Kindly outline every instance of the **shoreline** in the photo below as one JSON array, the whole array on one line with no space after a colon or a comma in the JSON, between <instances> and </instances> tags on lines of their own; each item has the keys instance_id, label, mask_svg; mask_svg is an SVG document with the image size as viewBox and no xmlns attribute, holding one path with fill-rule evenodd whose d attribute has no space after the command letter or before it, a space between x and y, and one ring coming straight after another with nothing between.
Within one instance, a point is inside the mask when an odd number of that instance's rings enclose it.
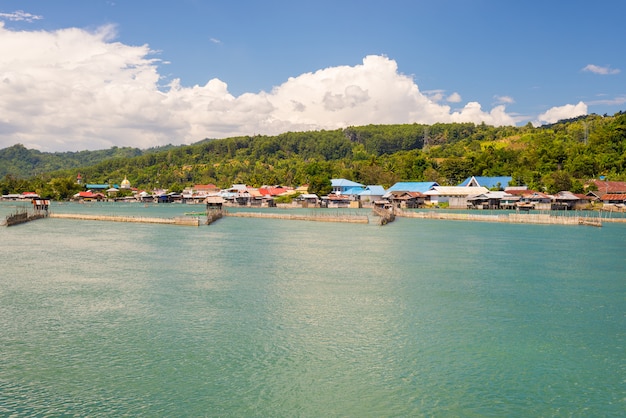
<instances>
[{"instance_id":1,"label":"shoreline","mask_svg":"<svg viewBox=\"0 0 626 418\"><path fill-rule=\"evenodd\" d=\"M341 207L336 210L328 210L311 208L307 212L298 211L299 207L281 207L274 211L263 208L236 206L238 207L226 207L219 209L211 209L182 214L175 211L169 214L161 213L145 216L138 214L123 214L117 215L103 214L47 212L45 217L64 219L158 224L190 226L210 225L223 217L240 218L252 218L344 223L385 225L398 218L485 222L518 224L573 225L601 227L605 223L619 223L626 224L626 217L619 216L615 217L610 213L598 212L563 211L534 213L530 212L508 212L490 211L486 213L482 211L473 211L459 212L443 209L418 211L396 208L389 210L372 207L355 211L349 208L344 212ZM42 218L38 216L27 221ZM111 207L106 211L111 213Z\"/></svg>"}]
</instances>

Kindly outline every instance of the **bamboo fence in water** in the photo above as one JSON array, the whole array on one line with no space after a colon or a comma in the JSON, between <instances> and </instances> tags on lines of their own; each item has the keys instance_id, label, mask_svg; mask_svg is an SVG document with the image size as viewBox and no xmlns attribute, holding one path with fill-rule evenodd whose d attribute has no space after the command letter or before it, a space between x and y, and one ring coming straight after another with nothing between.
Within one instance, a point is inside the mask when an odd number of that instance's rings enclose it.
<instances>
[{"instance_id":1,"label":"bamboo fence in water","mask_svg":"<svg viewBox=\"0 0 626 418\"><path fill-rule=\"evenodd\" d=\"M144 217L122 216L99 215L77 214L70 214L50 213L48 217L52 218L69 219L82 220L105 221L140 223L165 224L188 226L200 226L200 220L195 217L160 218L156 217Z\"/></svg>"},{"instance_id":2,"label":"bamboo fence in water","mask_svg":"<svg viewBox=\"0 0 626 418\"><path fill-rule=\"evenodd\" d=\"M516 213L500 214L451 213L435 211L427 212L420 212L404 211L400 209L395 209L396 215L402 217L428 219L451 220L475 221L526 224L544 224L567 225L580 225L601 226L603 219L596 217L584 217L576 215L572 216L555 216L547 214L533 214L529 213L525 214Z\"/></svg>"},{"instance_id":3,"label":"bamboo fence in water","mask_svg":"<svg viewBox=\"0 0 626 418\"><path fill-rule=\"evenodd\" d=\"M308 214L310 215L302 214L270 213L258 212L232 212L224 211L223 215L229 217L265 218L275 219L296 220L327 222L359 223L369 223L369 217L366 215L344 215L332 213Z\"/></svg>"}]
</instances>

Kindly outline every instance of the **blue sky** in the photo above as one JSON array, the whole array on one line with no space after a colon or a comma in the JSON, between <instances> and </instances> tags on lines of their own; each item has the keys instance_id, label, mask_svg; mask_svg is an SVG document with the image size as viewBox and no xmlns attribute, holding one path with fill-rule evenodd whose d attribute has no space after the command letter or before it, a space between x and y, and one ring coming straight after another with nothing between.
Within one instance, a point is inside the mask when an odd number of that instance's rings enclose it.
<instances>
[{"instance_id":1,"label":"blue sky","mask_svg":"<svg viewBox=\"0 0 626 418\"><path fill-rule=\"evenodd\" d=\"M586 113L611 114L626 109L626 56L621 45L626 37L626 26L621 21L626 13L626 1L589 1L418 0L354 1L197 1L4 0L0 7L0 87L0 149L18 142L44 151L98 149L116 145L146 147L170 143L191 143L207 137L280 133L291 130L327 129L372 123L484 122L495 125L545 123Z\"/></svg>"}]
</instances>

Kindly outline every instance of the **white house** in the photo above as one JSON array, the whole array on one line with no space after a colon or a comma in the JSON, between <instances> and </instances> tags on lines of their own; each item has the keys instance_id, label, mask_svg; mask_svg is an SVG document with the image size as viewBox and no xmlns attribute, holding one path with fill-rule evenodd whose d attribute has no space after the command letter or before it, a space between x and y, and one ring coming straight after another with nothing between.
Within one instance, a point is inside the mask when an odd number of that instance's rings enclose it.
<instances>
[{"instance_id":1,"label":"white house","mask_svg":"<svg viewBox=\"0 0 626 418\"><path fill-rule=\"evenodd\" d=\"M450 208L454 208L463 209L467 208L467 199L469 196L483 194L489 191L487 188L483 187L448 186L435 186L432 190L426 191L424 194L428 197L430 204L435 205L443 203L448 203Z\"/></svg>"}]
</instances>

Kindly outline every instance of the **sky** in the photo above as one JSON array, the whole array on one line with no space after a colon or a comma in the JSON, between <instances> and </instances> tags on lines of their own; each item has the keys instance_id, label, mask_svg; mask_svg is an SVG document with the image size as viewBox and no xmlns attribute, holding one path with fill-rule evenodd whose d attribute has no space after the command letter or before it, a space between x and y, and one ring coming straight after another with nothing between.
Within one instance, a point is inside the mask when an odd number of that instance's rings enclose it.
<instances>
[{"instance_id":1,"label":"sky","mask_svg":"<svg viewBox=\"0 0 626 418\"><path fill-rule=\"evenodd\" d=\"M490 125L539 125L591 113L612 115L626 109L626 56L624 52L626 1L486 0L175 0L1 0L0 5L0 150L18 143L45 152L93 150L130 146L144 149L167 144L190 144L204 139L249 135L274 135L290 131L329 130L372 124L483 122Z\"/></svg>"}]
</instances>

